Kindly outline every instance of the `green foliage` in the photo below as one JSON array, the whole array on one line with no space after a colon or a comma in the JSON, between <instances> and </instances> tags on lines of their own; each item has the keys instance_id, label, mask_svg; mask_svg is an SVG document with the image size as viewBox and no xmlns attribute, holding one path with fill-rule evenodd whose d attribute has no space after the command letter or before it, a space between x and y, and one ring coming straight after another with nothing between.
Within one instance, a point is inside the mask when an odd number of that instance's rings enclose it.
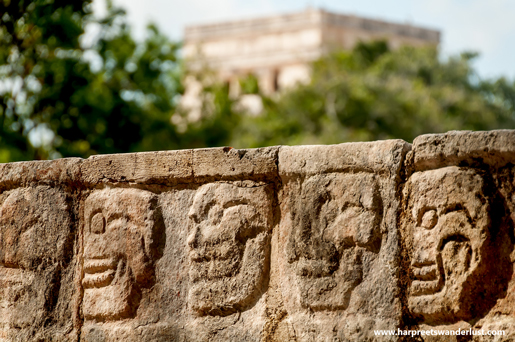
<instances>
[{"instance_id":1,"label":"green foliage","mask_svg":"<svg viewBox=\"0 0 515 342\"><path fill-rule=\"evenodd\" d=\"M76 49L79 44L79 37L82 32L81 19L87 15L86 8L90 1L82 3L59 1L15 1L3 0L0 4L0 122L0 161L9 161L30 158L37 154L36 148L29 143L28 136L31 131L35 131L39 123L37 117L32 114L37 101L35 94L39 92L46 81L52 86L56 79L62 78L61 64L66 64L66 58L60 63L55 63L58 54L68 54L76 58Z\"/></svg>"},{"instance_id":2,"label":"green foliage","mask_svg":"<svg viewBox=\"0 0 515 342\"><path fill-rule=\"evenodd\" d=\"M238 111L234 110L235 106L235 99L230 96L229 84L220 82L211 70L204 70L197 75L197 80L203 84L203 90L200 96L201 106L199 116L191 118L192 112L178 110L178 114L181 114L186 124L183 135L183 139L186 146L191 148L200 147L226 146L230 144L233 138L237 133L237 128L242 116Z\"/></svg>"},{"instance_id":3,"label":"green foliage","mask_svg":"<svg viewBox=\"0 0 515 342\"><path fill-rule=\"evenodd\" d=\"M443 60L439 59L436 49L406 47L391 51L385 42L359 43L352 51L337 51L314 62L311 82L283 92L276 100L263 96L265 112L259 117L244 117L237 129L239 133L232 142L235 147L252 147L282 144L322 144L395 138L411 141L420 134L443 132L451 130L486 130L504 128L515 128L515 84L503 79L491 81L480 81L471 66L471 60L477 55L469 53Z\"/></svg>"},{"instance_id":4,"label":"green foliage","mask_svg":"<svg viewBox=\"0 0 515 342\"><path fill-rule=\"evenodd\" d=\"M152 24L148 27L146 40L138 44L132 37L130 29L126 24L123 10L116 9L108 1L108 15L102 20L95 19L91 13L91 0L77 1L46 0L24 1L4 1L0 3L1 22L0 26L0 162L28 159L39 159L63 156L77 156L86 157L92 154L180 148L183 143L170 119L175 110L178 97L182 91L180 63L177 58L178 44L171 42ZM97 36L89 47L83 42L84 30L88 25L97 27Z\"/></svg>"},{"instance_id":5,"label":"green foliage","mask_svg":"<svg viewBox=\"0 0 515 342\"><path fill-rule=\"evenodd\" d=\"M405 47L391 52L385 42L359 43L353 51L337 51L314 62L311 82L270 96L262 95L264 111L258 117L243 113L238 99L231 96L227 84L219 83L211 72L204 70L195 76L203 82L202 105L197 112L181 111L177 105L183 90L184 69L178 55L180 45L169 40L153 25L148 26L146 39L141 42L135 41L126 22L124 10L114 8L108 0L108 15L100 20L91 14L91 1L36 0L26 1L0 0L0 162L73 156L85 157L98 153L114 153L230 145L237 147L252 147L283 144L337 143L348 141L400 138L410 141L419 134L460 129L483 130L501 128L515 128L515 83L503 78L485 81L479 79L470 65L476 54L467 53L441 61L435 49ZM259 94L258 80L253 74L240 81L241 94ZM94 28L95 36L85 35L85 28Z\"/></svg>"},{"instance_id":6,"label":"green foliage","mask_svg":"<svg viewBox=\"0 0 515 342\"><path fill-rule=\"evenodd\" d=\"M257 94L259 93L259 89L258 80L256 76L252 74L250 74L243 78L239 81L240 85L241 91L244 94Z\"/></svg>"}]
</instances>

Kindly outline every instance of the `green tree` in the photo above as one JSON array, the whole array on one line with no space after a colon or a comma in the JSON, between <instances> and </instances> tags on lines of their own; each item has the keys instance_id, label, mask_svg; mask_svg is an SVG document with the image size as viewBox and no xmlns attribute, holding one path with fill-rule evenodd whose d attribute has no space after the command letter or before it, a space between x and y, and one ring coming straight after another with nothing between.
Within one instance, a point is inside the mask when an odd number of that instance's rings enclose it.
<instances>
[{"instance_id":1,"label":"green tree","mask_svg":"<svg viewBox=\"0 0 515 342\"><path fill-rule=\"evenodd\" d=\"M140 43L133 39L123 10L115 8L108 1L108 15L102 19L95 19L91 11L91 0L76 1L48 0L20 1L0 0L0 124L0 162L17 160L53 158L61 156L77 156L86 157L92 154L180 148L187 144L170 121L182 89L181 82L181 67L177 57L179 44L169 41L153 24L148 27L146 39ZM84 42L84 31L87 26L97 27L97 34L88 47Z\"/></svg>"},{"instance_id":2,"label":"green tree","mask_svg":"<svg viewBox=\"0 0 515 342\"><path fill-rule=\"evenodd\" d=\"M73 3L40 1L39 2L3 0L0 4L0 97L0 161L6 161L30 158L36 154L36 150L30 143L28 138L30 131L35 132L38 128L37 118L33 113L33 109L36 105L35 94L41 90L43 81L51 81L51 69L58 69L55 64L56 54L61 51L74 53L79 44L79 37L82 33L81 21L87 14L86 9L90 1ZM59 78L59 73L55 71L55 76Z\"/></svg>"},{"instance_id":3,"label":"green tree","mask_svg":"<svg viewBox=\"0 0 515 342\"><path fill-rule=\"evenodd\" d=\"M360 43L351 51L336 51L315 62L312 67L312 78L309 84L304 84L283 92L276 100L263 96L264 113L257 117L244 116L231 143L237 147L252 147L282 144L322 144L395 138L411 141L420 134L444 132L451 130L486 130L504 128L515 128L515 84L503 79L482 82L470 65L476 54L465 53L442 60L434 48L416 48L407 46L391 51L385 41Z\"/></svg>"}]
</instances>

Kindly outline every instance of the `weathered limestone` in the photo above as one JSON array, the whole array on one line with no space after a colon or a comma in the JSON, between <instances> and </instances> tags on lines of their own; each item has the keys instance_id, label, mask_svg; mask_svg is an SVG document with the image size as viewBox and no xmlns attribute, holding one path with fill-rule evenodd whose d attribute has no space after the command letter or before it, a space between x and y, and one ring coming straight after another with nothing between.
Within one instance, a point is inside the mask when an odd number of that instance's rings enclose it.
<instances>
[{"instance_id":1,"label":"weathered limestone","mask_svg":"<svg viewBox=\"0 0 515 342\"><path fill-rule=\"evenodd\" d=\"M446 134L420 136L414 140L412 150L408 154L406 166L407 178L403 192L402 223L399 228L404 235L406 268L404 277L408 278L407 301L410 316L421 324L420 328L453 329L506 330L506 336L495 341L512 341L515 337L515 319L513 265L515 258L514 217L515 189L513 185L515 156L515 132L506 130L486 132L450 132ZM474 336L475 341L492 341L492 336ZM438 339L425 337L427 341L438 341ZM446 341L460 341L449 337Z\"/></svg>"},{"instance_id":2,"label":"weathered limestone","mask_svg":"<svg viewBox=\"0 0 515 342\"><path fill-rule=\"evenodd\" d=\"M0 196L0 341L21 341L72 340L76 338L80 322L77 316L81 290L77 282L79 278L78 265L80 255L77 249L77 222L73 207L75 203L70 190L44 185L37 185L4 190Z\"/></svg>"},{"instance_id":3,"label":"weathered limestone","mask_svg":"<svg viewBox=\"0 0 515 342\"><path fill-rule=\"evenodd\" d=\"M82 165L81 176L86 187L90 189L83 204L84 225L84 297L81 309L84 317L80 338L85 341L159 341L184 340L188 341L229 340L259 340L266 321L264 315L264 300L269 277L270 257L270 239L274 221L273 206L277 183L277 147L252 150L240 150L224 148L98 156L85 160Z\"/></svg>"},{"instance_id":4,"label":"weathered limestone","mask_svg":"<svg viewBox=\"0 0 515 342\"><path fill-rule=\"evenodd\" d=\"M247 188L225 183L211 183L202 186L195 195L192 206L188 215L192 222L188 240L190 269L189 274L191 285L188 300L193 310L199 315L217 315L224 316L243 311L252 304L266 290L265 285L269 261L270 233L272 226L272 192L265 186Z\"/></svg>"},{"instance_id":5,"label":"weathered limestone","mask_svg":"<svg viewBox=\"0 0 515 342\"><path fill-rule=\"evenodd\" d=\"M412 145L400 140L320 146L275 147L247 150L223 148L95 156L84 160L76 158L42 162L0 164L0 341L403 341L402 336L374 336L374 329L487 329L506 330L506 335L495 341L515 340L515 131L485 132L455 132L417 137ZM418 336L422 341L461 341L452 337ZM492 341L486 337L473 336L472 341Z\"/></svg>"},{"instance_id":6,"label":"weathered limestone","mask_svg":"<svg viewBox=\"0 0 515 342\"><path fill-rule=\"evenodd\" d=\"M117 320L134 316L139 304L142 289L152 285L154 278L154 263L163 251L158 242L163 240L164 228L157 204L157 196L148 191L136 189L106 189L95 191L88 196L85 202L85 220L84 235L83 269L84 275L82 283L84 289L83 310L85 319L101 321Z\"/></svg>"},{"instance_id":7,"label":"weathered limestone","mask_svg":"<svg viewBox=\"0 0 515 342\"><path fill-rule=\"evenodd\" d=\"M280 194L281 210L281 223L274 240L275 253L272 258L277 266L273 285L278 284L285 313L274 332L272 340L281 341L323 341L344 340L361 341L374 338L373 329L397 329L401 323L401 305L397 281L400 263L399 234L396 225L400 199L395 196L400 180L400 167L410 144L397 140L369 143L355 143L327 146L302 146L281 148L279 155L279 171L283 184Z\"/></svg>"}]
</instances>

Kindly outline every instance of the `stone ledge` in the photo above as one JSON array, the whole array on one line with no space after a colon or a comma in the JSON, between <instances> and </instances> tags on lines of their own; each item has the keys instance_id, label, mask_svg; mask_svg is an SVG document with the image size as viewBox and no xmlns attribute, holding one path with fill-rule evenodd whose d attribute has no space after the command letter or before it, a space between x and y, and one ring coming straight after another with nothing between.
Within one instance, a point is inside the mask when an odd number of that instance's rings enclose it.
<instances>
[{"instance_id":1,"label":"stone ledge","mask_svg":"<svg viewBox=\"0 0 515 342\"><path fill-rule=\"evenodd\" d=\"M474 165L485 164L497 167L501 167L509 163L515 163L515 130L499 130L495 131L474 132L470 131L454 131L443 134L429 134L416 137L413 143L413 150L409 156L410 162L413 166L415 171L427 170L440 167L452 165Z\"/></svg>"}]
</instances>

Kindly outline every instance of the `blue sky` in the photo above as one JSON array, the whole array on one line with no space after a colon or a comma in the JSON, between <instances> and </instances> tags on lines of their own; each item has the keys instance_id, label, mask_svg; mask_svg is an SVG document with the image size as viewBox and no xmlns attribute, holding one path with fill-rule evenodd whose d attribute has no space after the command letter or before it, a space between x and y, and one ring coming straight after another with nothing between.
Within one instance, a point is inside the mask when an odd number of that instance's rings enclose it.
<instances>
[{"instance_id":1,"label":"blue sky","mask_svg":"<svg viewBox=\"0 0 515 342\"><path fill-rule=\"evenodd\" d=\"M442 32L441 52L444 56L465 51L475 51L481 53L475 64L481 78L504 76L515 80L515 0L400 0L396 1L382 0L362 0L358 1L340 0L232 0L114 0L115 4L122 6L126 9L135 34L142 38L146 24L150 21L156 22L163 32L173 39L181 39L184 26L188 24L204 23L274 14L300 11L309 6L337 12L418 25L438 29ZM94 9L102 14L105 0L94 0Z\"/></svg>"}]
</instances>

